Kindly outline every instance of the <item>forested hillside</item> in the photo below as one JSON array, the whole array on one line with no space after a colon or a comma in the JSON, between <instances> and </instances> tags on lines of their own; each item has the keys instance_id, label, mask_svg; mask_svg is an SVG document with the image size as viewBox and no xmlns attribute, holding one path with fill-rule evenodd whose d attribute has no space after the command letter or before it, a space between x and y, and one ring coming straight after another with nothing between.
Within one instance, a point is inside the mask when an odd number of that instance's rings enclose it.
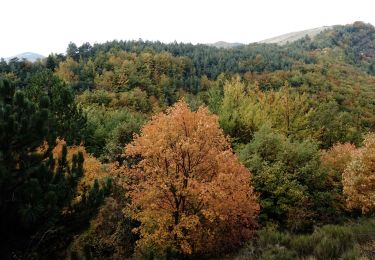
<instances>
[{"instance_id":1,"label":"forested hillside","mask_svg":"<svg viewBox=\"0 0 375 260\"><path fill-rule=\"evenodd\" d=\"M70 43L65 54L51 54L45 59L36 62L14 59L0 61L0 255L2 259L323 259L372 259L375 255L375 30L371 24L356 22L350 25L332 27L311 38L307 36L288 44L252 44L223 48L199 44L169 43L142 41L112 41L95 45Z\"/></svg>"}]
</instances>

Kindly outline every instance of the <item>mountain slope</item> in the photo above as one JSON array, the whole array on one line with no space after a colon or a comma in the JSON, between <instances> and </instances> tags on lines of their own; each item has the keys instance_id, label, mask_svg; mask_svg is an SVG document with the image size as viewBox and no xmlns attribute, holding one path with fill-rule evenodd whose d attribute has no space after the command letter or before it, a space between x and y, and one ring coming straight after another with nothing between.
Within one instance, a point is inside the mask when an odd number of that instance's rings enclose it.
<instances>
[{"instance_id":1,"label":"mountain slope","mask_svg":"<svg viewBox=\"0 0 375 260\"><path fill-rule=\"evenodd\" d=\"M293 32L281 35L267 39L260 41L260 43L275 43L280 45L284 45L298 40L306 36L307 35L311 38L313 38L320 33L326 30L331 29L334 27L332 26L322 26L324 27L320 27L301 31Z\"/></svg>"}]
</instances>

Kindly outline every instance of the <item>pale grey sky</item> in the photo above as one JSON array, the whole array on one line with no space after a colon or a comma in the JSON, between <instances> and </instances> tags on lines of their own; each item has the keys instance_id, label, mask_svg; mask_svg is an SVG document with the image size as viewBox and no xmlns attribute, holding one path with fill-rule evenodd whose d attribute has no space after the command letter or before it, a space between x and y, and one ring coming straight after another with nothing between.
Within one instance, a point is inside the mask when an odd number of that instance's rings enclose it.
<instances>
[{"instance_id":1,"label":"pale grey sky","mask_svg":"<svg viewBox=\"0 0 375 260\"><path fill-rule=\"evenodd\" d=\"M79 45L86 41L92 43L116 39L128 40L132 39L157 40L164 42L178 42L209 43L220 41L248 43L258 41L285 33L318 27L325 25L346 24L356 21L363 21L375 25L375 0L358 0L354 1L338 0L219 0L103 0L0 0L0 57L7 57L23 52L29 51L47 55L52 52L65 52L68 43L72 41Z\"/></svg>"}]
</instances>

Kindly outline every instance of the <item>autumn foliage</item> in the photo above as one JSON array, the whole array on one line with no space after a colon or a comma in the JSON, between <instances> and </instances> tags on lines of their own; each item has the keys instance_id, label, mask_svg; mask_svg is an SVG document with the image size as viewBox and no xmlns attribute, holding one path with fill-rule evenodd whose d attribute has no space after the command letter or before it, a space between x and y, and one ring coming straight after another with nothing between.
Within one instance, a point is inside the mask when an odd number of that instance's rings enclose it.
<instances>
[{"instance_id":1,"label":"autumn foliage","mask_svg":"<svg viewBox=\"0 0 375 260\"><path fill-rule=\"evenodd\" d=\"M256 220L259 210L257 196L251 185L251 174L238 160L231 150L230 145L219 126L217 117L210 114L207 108L201 107L195 112L191 112L185 101L180 101L165 112L154 116L150 122L143 127L140 135L135 136L134 141L126 147L126 156L141 158L132 170L136 179L133 184L130 196L132 201L131 210L132 216L142 224L135 230L141 237L137 243L137 253L148 252L164 252L168 250L182 254L203 254L208 255L230 250L243 244L253 236L257 224Z\"/></svg>"},{"instance_id":2,"label":"autumn foliage","mask_svg":"<svg viewBox=\"0 0 375 260\"><path fill-rule=\"evenodd\" d=\"M89 187L93 186L95 182L99 180L103 180L109 176L109 174L103 166L98 159L88 153L83 145L66 146L66 141L61 139L56 139L56 145L52 151L53 159L57 161L64 156L67 162L68 166L72 166L74 159L74 157L81 153L83 161L83 167L82 178L80 178L77 187L75 202L79 202L85 194L89 188ZM57 168L60 167L60 164L53 166L58 170ZM63 151L66 149L66 152ZM64 155L62 154L67 153Z\"/></svg>"},{"instance_id":3,"label":"autumn foliage","mask_svg":"<svg viewBox=\"0 0 375 260\"><path fill-rule=\"evenodd\" d=\"M334 171L342 173L345 169L348 163L351 161L353 153L356 149L355 145L348 143L342 144L340 143L336 143L331 149L322 151L322 154L321 158L323 165L330 169L334 170Z\"/></svg>"},{"instance_id":4,"label":"autumn foliage","mask_svg":"<svg viewBox=\"0 0 375 260\"><path fill-rule=\"evenodd\" d=\"M340 183L342 187L342 193L346 203L344 203L347 209L351 210L356 209L360 210L365 214L371 213L375 211L375 133L370 133L365 136L362 147L357 148L352 144L347 143L343 144L338 143L328 150L322 152L322 163L329 172L333 184L334 183Z\"/></svg>"},{"instance_id":5,"label":"autumn foliage","mask_svg":"<svg viewBox=\"0 0 375 260\"><path fill-rule=\"evenodd\" d=\"M327 183L331 191L335 190L339 191L336 194L337 206L342 209L345 209L345 197L343 194L343 190L342 175L346 168L349 163L351 162L353 155L357 149L355 145L348 143L340 144L342 143L337 143L332 147L328 150L321 151L321 160L323 168L328 172L328 176Z\"/></svg>"},{"instance_id":6,"label":"autumn foliage","mask_svg":"<svg viewBox=\"0 0 375 260\"><path fill-rule=\"evenodd\" d=\"M364 213L375 212L375 133L369 133L364 140L364 146L355 151L352 155L352 159L346 168L343 174L343 179L344 193L347 197L347 206L352 209L355 208L360 209Z\"/></svg>"}]
</instances>

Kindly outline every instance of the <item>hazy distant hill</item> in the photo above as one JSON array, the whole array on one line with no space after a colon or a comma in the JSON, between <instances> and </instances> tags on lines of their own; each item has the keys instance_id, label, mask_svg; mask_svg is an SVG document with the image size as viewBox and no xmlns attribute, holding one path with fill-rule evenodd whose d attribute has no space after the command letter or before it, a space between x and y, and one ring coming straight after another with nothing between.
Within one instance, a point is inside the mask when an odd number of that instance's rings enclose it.
<instances>
[{"instance_id":1,"label":"hazy distant hill","mask_svg":"<svg viewBox=\"0 0 375 260\"><path fill-rule=\"evenodd\" d=\"M213 46L219 48L230 48L237 47L243 45L242 43L232 43L221 41L219 41L214 43L208 44L206 45Z\"/></svg>"},{"instance_id":2,"label":"hazy distant hill","mask_svg":"<svg viewBox=\"0 0 375 260\"><path fill-rule=\"evenodd\" d=\"M291 43L300 39L306 36L307 35L311 38L313 38L320 33L325 30L331 29L334 27L332 26L325 26L321 27L315 28L301 31L293 32L281 35L260 41L259 43L275 43L280 45L284 45L288 43ZM214 43L208 44L206 45L213 46L219 48L231 48L241 46L245 44L239 43L231 43L223 41L219 41Z\"/></svg>"},{"instance_id":3,"label":"hazy distant hill","mask_svg":"<svg viewBox=\"0 0 375 260\"><path fill-rule=\"evenodd\" d=\"M275 43L281 45L282 45L296 41L306 36L307 35L311 38L313 38L320 33L325 30L334 28L332 27L334 26L322 26L324 27L320 27L301 31L288 33L278 36L264 40L260 41L260 43Z\"/></svg>"},{"instance_id":4,"label":"hazy distant hill","mask_svg":"<svg viewBox=\"0 0 375 260\"><path fill-rule=\"evenodd\" d=\"M16 58L21 59L19 60L25 59L32 62L36 61L38 59L42 59L46 57L42 55L37 53L30 52L26 52L10 57L4 59L7 61L8 61L14 58Z\"/></svg>"}]
</instances>

